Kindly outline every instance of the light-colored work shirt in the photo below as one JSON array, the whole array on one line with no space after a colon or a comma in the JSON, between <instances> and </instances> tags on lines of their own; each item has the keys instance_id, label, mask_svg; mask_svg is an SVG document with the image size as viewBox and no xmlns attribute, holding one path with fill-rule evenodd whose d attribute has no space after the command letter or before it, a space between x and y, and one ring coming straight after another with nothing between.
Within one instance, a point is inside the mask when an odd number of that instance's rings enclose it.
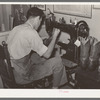
<instances>
[{"instance_id":1,"label":"light-colored work shirt","mask_svg":"<svg viewBox=\"0 0 100 100\"><path fill-rule=\"evenodd\" d=\"M45 70L44 65L42 68L41 66L37 69L39 69L38 74L36 69L37 67L37 66L35 67L36 64L40 63L43 57L41 57L47 50L48 48L44 45L42 40L36 30L35 31L29 23L26 23L15 27L9 34L7 41L8 46L8 50L10 54L11 58L11 64L14 69L15 70L13 70L16 82L17 83L22 84L26 84L38 79L39 79L45 76L46 74L44 72L44 68ZM34 58L31 59L30 53L33 49L34 53L34 57L33 55ZM42 73L40 73L40 71L41 69ZM43 68L43 72L42 70ZM36 77L37 76L39 77Z\"/></svg>"},{"instance_id":2,"label":"light-colored work shirt","mask_svg":"<svg viewBox=\"0 0 100 100\"><path fill-rule=\"evenodd\" d=\"M20 59L24 57L30 53L32 49L34 51L41 56L46 52L48 48L44 45L42 40L38 34L37 31L32 28L30 24L25 23L25 24L20 25L14 28L10 33L7 41L9 53L10 53L11 59Z\"/></svg>"}]
</instances>

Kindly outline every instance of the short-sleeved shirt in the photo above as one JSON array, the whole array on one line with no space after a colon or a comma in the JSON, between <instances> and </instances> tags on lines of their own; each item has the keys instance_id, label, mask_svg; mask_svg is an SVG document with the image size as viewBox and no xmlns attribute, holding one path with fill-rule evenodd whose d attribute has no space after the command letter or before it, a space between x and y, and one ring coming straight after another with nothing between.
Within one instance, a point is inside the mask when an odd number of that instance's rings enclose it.
<instances>
[{"instance_id":1,"label":"short-sleeved shirt","mask_svg":"<svg viewBox=\"0 0 100 100\"><path fill-rule=\"evenodd\" d=\"M25 23L25 24L20 25L15 27L10 33L7 41L9 53L10 53L11 59L20 59L24 57L30 53L32 49L34 51L41 56L46 52L48 48L44 45L42 40L41 38L35 29L32 28L30 24Z\"/></svg>"}]
</instances>

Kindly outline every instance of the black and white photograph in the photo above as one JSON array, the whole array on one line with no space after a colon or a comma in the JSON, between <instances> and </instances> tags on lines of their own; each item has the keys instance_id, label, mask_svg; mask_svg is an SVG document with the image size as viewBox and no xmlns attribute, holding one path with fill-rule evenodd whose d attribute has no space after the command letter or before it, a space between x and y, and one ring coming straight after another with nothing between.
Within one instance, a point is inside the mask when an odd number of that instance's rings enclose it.
<instances>
[{"instance_id":1,"label":"black and white photograph","mask_svg":"<svg viewBox=\"0 0 100 100\"><path fill-rule=\"evenodd\" d=\"M86 89L100 89L100 3L97 4L93 3L49 3L37 3L31 2L33 3L10 3L0 4L0 89L73 89L77 90ZM61 92L65 92L60 90L59 90Z\"/></svg>"}]
</instances>

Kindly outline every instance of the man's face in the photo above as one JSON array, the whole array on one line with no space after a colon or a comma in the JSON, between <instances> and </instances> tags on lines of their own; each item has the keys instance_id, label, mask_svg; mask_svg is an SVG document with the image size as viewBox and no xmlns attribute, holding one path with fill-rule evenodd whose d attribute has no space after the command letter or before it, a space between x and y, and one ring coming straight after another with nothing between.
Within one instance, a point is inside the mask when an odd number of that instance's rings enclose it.
<instances>
[{"instance_id":1,"label":"man's face","mask_svg":"<svg viewBox=\"0 0 100 100\"><path fill-rule=\"evenodd\" d=\"M42 19L43 18L37 17L35 27L35 28L37 31L41 23Z\"/></svg>"}]
</instances>

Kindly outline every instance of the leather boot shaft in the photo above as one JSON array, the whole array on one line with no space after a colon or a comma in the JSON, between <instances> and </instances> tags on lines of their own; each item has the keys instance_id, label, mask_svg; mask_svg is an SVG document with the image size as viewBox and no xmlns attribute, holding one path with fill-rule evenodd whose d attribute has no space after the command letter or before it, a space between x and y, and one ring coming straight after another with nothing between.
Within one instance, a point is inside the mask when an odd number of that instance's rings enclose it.
<instances>
[{"instance_id":1,"label":"leather boot shaft","mask_svg":"<svg viewBox=\"0 0 100 100\"><path fill-rule=\"evenodd\" d=\"M99 64L99 60L100 48L100 42L95 38L93 38L93 43L92 43L90 52L89 61L88 69L92 71L94 71L97 67L98 69Z\"/></svg>"},{"instance_id":2,"label":"leather boot shaft","mask_svg":"<svg viewBox=\"0 0 100 100\"><path fill-rule=\"evenodd\" d=\"M81 41L80 52L80 65L82 69L86 69L88 66L89 57L90 47L90 39L88 39L88 40L84 45Z\"/></svg>"}]
</instances>

